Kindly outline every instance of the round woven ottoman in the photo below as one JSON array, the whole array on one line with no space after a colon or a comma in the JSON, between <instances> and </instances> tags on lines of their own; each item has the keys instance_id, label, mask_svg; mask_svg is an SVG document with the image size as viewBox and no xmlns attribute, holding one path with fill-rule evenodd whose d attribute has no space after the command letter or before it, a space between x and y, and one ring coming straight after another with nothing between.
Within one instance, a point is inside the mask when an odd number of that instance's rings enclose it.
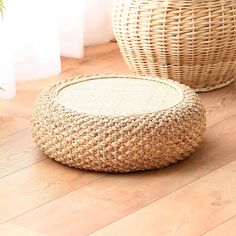
<instances>
[{"instance_id":1,"label":"round woven ottoman","mask_svg":"<svg viewBox=\"0 0 236 236\"><path fill-rule=\"evenodd\" d=\"M205 110L198 97L190 88L175 81L161 79L157 77L149 77L129 75L111 75L94 75L79 77L74 77L64 82L60 82L42 92L33 105L31 118L33 138L41 150L47 155L57 161L72 167L90 170L112 172L130 172L160 168L184 159L190 155L201 143L206 128Z\"/></svg>"}]
</instances>

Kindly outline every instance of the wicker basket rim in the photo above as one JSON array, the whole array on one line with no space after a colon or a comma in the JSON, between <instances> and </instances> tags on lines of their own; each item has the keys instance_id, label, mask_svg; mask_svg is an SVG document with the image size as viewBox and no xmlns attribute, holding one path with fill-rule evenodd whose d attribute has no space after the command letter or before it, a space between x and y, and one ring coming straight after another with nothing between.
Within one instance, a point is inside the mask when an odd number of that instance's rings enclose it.
<instances>
[{"instance_id":1,"label":"wicker basket rim","mask_svg":"<svg viewBox=\"0 0 236 236\"><path fill-rule=\"evenodd\" d=\"M153 9L153 6L158 6L167 8L171 7L172 8L190 8L194 9L199 8L217 8L221 7L225 5L235 4L236 3L235 0L200 0L202 1L196 0L184 0L180 1L176 0L164 0L160 1L154 0L131 0L131 4L138 4L140 7L149 9L149 8Z\"/></svg>"}]
</instances>

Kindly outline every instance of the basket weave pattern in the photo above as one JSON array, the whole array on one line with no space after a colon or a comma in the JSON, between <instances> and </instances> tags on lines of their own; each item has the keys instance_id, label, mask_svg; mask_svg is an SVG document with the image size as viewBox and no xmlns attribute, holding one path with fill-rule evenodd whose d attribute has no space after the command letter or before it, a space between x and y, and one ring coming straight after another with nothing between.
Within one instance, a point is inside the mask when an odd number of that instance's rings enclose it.
<instances>
[{"instance_id":1,"label":"basket weave pattern","mask_svg":"<svg viewBox=\"0 0 236 236\"><path fill-rule=\"evenodd\" d=\"M122 116L109 116L80 113L67 108L58 103L57 97L60 90L66 86L83 81L94 79L107 79L112 75L96 75L81 77L74 77L64 82L60 82L42 92L33 105L31 118L33 138L41 150L47 155L57 161L72 167L89 170L113 172L128 172L160 168L184 159L190 155L200 144L204 133L206 124L205 119L205 110L197 95L188 87L169 80L161 80L157 78L137 77L138 78L154 81L160 81L180 90L183 94L183 98L180 103L170 108L156 112ZM130 75L113 75L112 77L136 79Z\"/></svg>"},{"instance_id":2,"label":"basket weave pattern","mask_svg":"<svg viewBox=\"0 0 236 236\"><path fill-rule=\"evenodd\" d=\"M126 62L132 71L141 74L156 75L175 80L188 85L198 91L207 91L225 86L233 81L233 76L236 66L236 0L181 0L183 1L165 0L116 0L113 11L113 24L114 32L122 54Z\"/></svg>"}]
</instances>

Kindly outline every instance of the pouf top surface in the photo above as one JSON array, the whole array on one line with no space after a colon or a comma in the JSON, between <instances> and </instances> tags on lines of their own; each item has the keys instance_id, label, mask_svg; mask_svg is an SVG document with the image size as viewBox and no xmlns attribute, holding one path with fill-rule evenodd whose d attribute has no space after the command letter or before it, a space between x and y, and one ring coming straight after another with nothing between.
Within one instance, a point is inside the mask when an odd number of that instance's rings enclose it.
<instances>
[{"instance_id":1,"label":"pouf top surface","mask_svg":"<svg viewBox=\"0 0 236 236\"><path fill-rule=\"evenodd\" d=\"M140 79L129 77L128 78L122 77L106 77L102 78L98 78L81 81L77 81L74 83L68 84L60 89L57 94L57 102L63 106L79 113L84 113L96 115L127 115L156 112L170 108L180 103L183 99L183 92L173 83L160 79L152 80Z\"/></svg>"}]
</instances>

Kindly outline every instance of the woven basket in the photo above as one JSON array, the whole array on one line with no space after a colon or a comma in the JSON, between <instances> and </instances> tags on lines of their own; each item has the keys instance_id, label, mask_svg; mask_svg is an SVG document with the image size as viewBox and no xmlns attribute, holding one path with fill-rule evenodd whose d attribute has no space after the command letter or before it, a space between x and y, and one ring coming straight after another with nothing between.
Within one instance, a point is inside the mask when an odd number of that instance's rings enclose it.
<instances>
[{"instance_id":1,"label":"woven basket","mask_svg":"<svg viewBox=\"0 0 236 236\"><path fill-rule=\"evenodd\" d=\"M166 78L175 80L190 86L197 91L207 91L222 87L232 82L236 64L236 0L128 0L116 0L113 11L113 26L115 35L121 51L126 62L132 71L139 74L158 75Z\"/></svg>"},{"instance_id":2,"label":"woven basket","mask_svg":"<svg viewBox=\"0 0 236 236\"><path fill-rule=\"evenodd\" d=\"M35 102L32 109L32 132L34 140L42 151L51 158L66 165L87 170L114 172L128 172L160 168L184 159L190 155L200 144L205 130L205 110L198 97L190 88L173 81L146 77L136 77L129 75L92 75L83 77L75 77L63 82L58 83L42 92Z\"/></svg>"}]
</instances>

